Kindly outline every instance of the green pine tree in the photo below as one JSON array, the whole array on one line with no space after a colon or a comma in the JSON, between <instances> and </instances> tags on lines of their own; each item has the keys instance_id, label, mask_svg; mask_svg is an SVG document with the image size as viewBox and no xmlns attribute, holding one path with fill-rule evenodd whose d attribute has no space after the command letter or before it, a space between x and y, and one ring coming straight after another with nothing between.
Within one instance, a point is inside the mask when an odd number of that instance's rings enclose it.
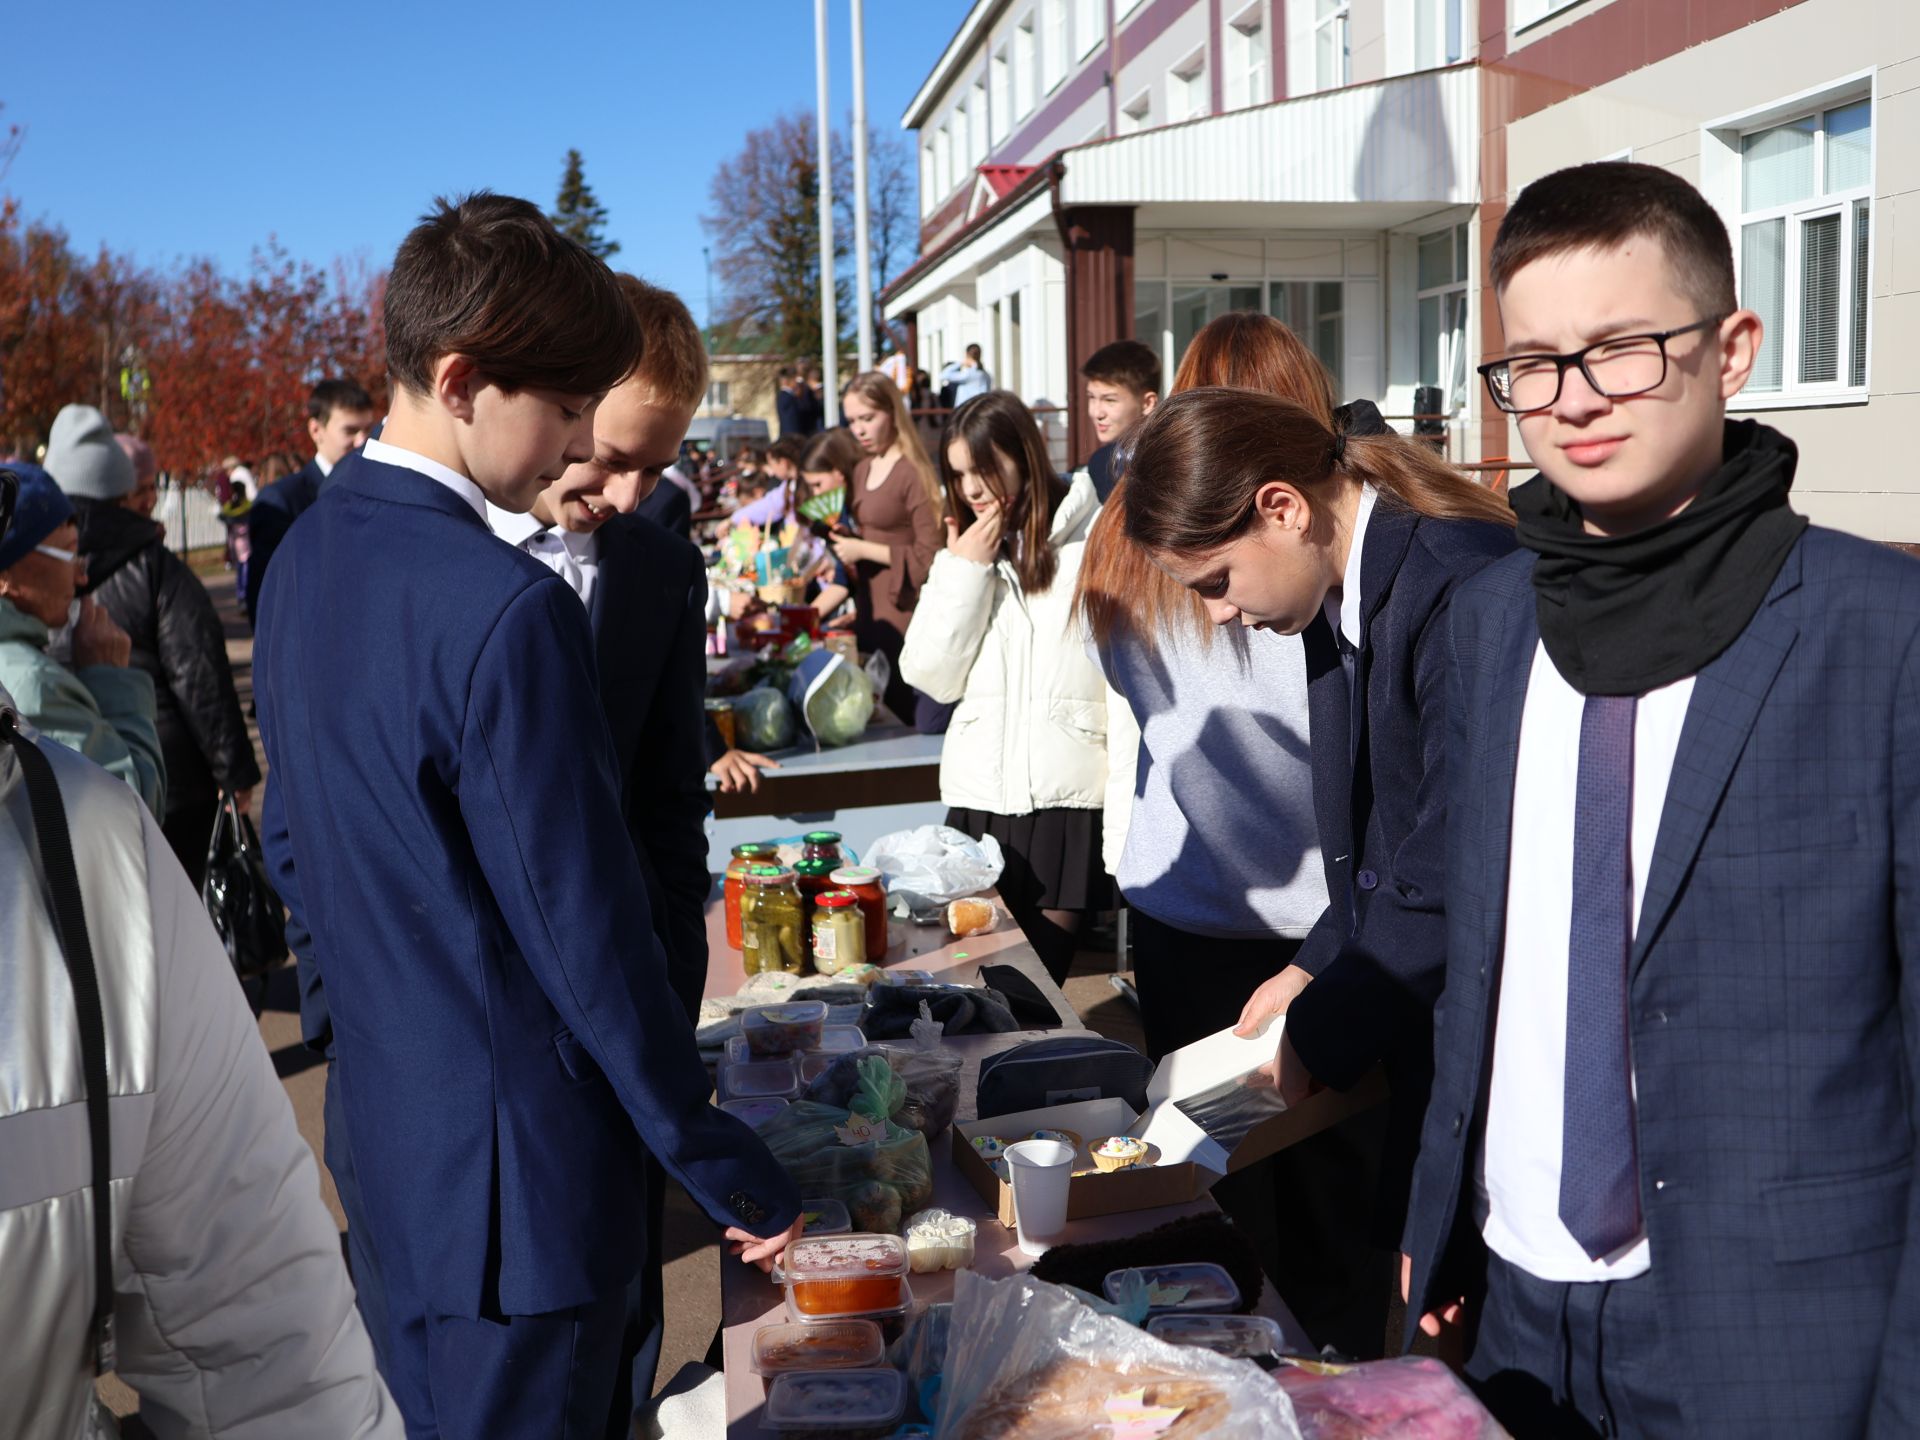
<instances>
[{"instance_id":1,"label":"green pine tree","mask_svg":"<svg viewBox=\"0 0 1920 1440\"><path fill-rule=\"evenodd\" d=\"M549 217L563 234L579 242L593 254L604 259L620 251L619 243L603 237L608 214L584 179L582 154L578 149L569 149L554 211Z\"/></svg>"}]
</instances>

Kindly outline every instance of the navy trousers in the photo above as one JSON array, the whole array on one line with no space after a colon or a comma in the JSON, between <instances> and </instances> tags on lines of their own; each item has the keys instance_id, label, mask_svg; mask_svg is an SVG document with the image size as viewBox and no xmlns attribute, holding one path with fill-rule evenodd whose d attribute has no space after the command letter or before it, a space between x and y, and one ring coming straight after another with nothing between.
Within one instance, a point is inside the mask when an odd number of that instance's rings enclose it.
<instances>
[{"instance_id":1,"label":"navy trousers","mask_svg":"<svg viewBox=\"0 0 1920 1440\"><path fill-rule=\"evenodd\" d=\"M1661 1332L1653 1281L1648 1274L1626 1281L1567 1284L1540 1280L1488 1252L1488 1294L1479 1309L1478 1331L1465 1373L1482 1400L1517 1440L1538 1436L1582 1440L1592 1437L1632 1437L1659 1440L1686 1435L1667 1346Z\"/></svg>"}]
</instances>

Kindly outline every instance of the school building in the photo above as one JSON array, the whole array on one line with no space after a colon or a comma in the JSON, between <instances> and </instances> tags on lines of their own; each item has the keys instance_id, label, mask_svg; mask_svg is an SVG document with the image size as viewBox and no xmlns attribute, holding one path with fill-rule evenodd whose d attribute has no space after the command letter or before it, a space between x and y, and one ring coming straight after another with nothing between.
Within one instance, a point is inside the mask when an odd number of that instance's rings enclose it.
<instances>
[{"instance_id":1,"label":"school building","mask_svg":"<svg viewBox=\"0 0 1920 1440\"><path fill-rule=\"evenodd\" d=\"M1134 335L1160 348L1169 379L1194 332L1226 310L1260 309L1286 320L1326 361L1344 398L1371 397L1405 430L1423 415L1461 463L1525 455L1509 422L1487 403L1473 366L1500 351L1499 316L1485 284L1487 251L1508 202L1529 180L1562 166L1615 157L1666 166L1702 188L1729 223L1742 301L1767 321L1762 364L1736 406L1791 434L1802 450L1795 503L1818 521L1891 542L1920 542L1920 468L1898 463L1920 431L1920 33L1920 2L1896 0L976 0L903 115L920 154L921 258L886 291L886 309L932 372L977 341L995 381L1037 405L1063 405L1055 427L1076 459L1094 446L1077 404L1079 363L1102 343Z\"/></svg>"}]
</instances>

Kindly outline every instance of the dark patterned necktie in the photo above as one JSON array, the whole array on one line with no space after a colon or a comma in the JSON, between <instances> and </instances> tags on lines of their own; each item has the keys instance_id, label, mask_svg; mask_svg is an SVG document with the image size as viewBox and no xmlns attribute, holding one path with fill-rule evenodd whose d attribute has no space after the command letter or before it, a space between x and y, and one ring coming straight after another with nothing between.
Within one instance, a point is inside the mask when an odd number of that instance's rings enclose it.
<instances>
[{"instance_id":1,"label":"dark patterned necktie","mask_svg":"<svg viewBox=\"0 0 1920 1440\"><path fill-rule=\"evenodd\" d=\"M1592 695L1585 700L1578 765L1568 983L1562 1155L1559 1214L1571 1234L1594 1260L1613 1253L1641 1232L1641 1220L1628 1021L1627 977L1632 931L1631 825L1636 698Z\"/></svg>"}]
</instances>

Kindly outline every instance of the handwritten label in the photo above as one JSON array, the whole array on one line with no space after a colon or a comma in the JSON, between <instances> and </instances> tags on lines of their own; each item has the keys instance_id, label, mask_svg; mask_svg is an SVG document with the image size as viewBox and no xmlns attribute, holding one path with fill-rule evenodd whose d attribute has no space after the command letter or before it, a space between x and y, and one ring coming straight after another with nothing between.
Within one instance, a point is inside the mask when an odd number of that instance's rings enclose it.
<instances>
[{"instance_id":1,"label":"handwritten label","mask_svg":"<svg viewBox=\"0 0 1920 1440\"><path fill-rule=\"evenodd\" d=\"M1141 1387L1112 1396L1106 1402L1104 1407L1110 1423L1113 1440L1150 1440L1168 1431L1184 1412L1185 1407L1150 1406L1145 1400L1145 1388Z\"/></svg>"}]
</instances>

